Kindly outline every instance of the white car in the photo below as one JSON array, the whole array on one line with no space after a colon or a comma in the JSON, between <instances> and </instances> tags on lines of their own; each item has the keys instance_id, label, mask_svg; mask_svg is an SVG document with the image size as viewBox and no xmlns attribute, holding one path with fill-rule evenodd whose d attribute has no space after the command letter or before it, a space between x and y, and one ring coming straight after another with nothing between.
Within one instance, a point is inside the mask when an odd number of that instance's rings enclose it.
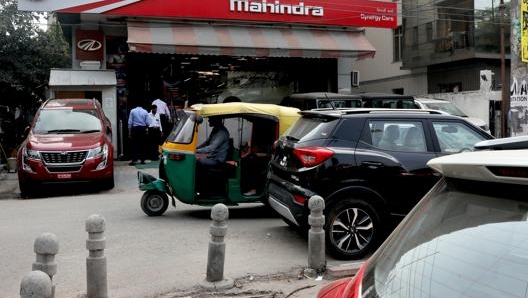
<instances>
[{"instance_id":1,"label":"white car","mask_svg":"<svg viewBox=\"0 0 528 298\"><path fill-rule=\"evenodd\" d=\"M470 117L462 111L455 105L451 102L446 100L435 99L429 98L415 98L415 102L417 106L421 109L437 110L448 114L457 116L462 117L466 120L474 125L479 127L489 133L490 133L489 127L486 121L479 118L474 117Z\"/></svg>"}]
</instances>

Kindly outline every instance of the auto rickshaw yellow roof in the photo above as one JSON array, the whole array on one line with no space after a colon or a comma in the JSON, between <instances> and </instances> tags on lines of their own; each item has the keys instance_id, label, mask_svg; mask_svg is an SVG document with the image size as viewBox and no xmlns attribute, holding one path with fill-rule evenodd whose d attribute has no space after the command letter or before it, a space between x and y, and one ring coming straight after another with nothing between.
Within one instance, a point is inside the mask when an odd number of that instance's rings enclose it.
<instances>
[{"instance_id":1,"label":"auto rickshaw yellow roof","mask_svg":"<svg viewBox=\"0 0 528 298\"><path fill-rule=\"evenodd\" d=\"M274 116L278 118L279 122L279 133L281 134L295 122L300 116L299 112L300 110L296 108L281 106L272 104L237 102L232 102L230 103L208 104L196 104L191 106L190 109L203 117L207 117L219 115L238 114L261 114Z\"/></svg>"}]
</instances>

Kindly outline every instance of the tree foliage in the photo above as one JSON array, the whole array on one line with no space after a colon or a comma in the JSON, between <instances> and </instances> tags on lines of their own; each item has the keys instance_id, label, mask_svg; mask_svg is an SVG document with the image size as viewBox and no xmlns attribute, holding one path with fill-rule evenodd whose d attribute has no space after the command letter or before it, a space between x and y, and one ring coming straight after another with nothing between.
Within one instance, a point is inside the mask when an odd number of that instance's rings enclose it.
<instances>
[{"instance_id":1,"label":"tree foliage","mask_svg":"<svg viewBox=\"0 0 528 298\"><path fill-rule=\"evenodd\" d=\"M39 25L42 21L42 14L32 12L18 11L16 0L0 0L0 105L29 105L40 99L44 99L49 77L50 69L68 67L70 63L69 52L69 47L63 36L62 31L58 23L49 24L49 30L43 30Z\"/></svg>"}]
</instances>

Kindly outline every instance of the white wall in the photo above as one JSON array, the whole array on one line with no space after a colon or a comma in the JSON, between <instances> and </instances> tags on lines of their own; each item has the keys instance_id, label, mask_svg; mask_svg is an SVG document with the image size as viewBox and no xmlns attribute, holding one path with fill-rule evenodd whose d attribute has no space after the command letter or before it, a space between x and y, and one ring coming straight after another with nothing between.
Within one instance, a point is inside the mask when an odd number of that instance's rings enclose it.
<instances>
[{"instance_id":1,"label":"white wall","mask_svg":"<svg viewBox=\"0 0 528 298\"><path fill-rule=\"evenodd\" d=\"M452 102L470 117L480 118L486 122L489 127L490 122L489 115L489 101L501 101L501 90L497 91L474 91L443 93L427 94L422 97L444 99Z\"/></svg>"}]
</instances>

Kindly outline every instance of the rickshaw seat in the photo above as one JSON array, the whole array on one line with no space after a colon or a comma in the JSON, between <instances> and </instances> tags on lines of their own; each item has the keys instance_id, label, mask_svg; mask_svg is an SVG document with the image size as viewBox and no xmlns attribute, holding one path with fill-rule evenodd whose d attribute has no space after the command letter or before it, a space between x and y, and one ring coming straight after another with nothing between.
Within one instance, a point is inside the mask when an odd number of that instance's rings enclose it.
<instances>
[{"instance_id":1,"label":"rickshaw seat","mask_svg":"<svg viewBox=\"0 0 528 298\"><path fill-rule=\"evenodd\" d=\"M219 177L234 178L236 175L236 171L238 164L234 155L235 155L236 150L235 150L233 138L229 138L229 147L227 156L227 160L222 164L214 168L208 170L212 173L221 176Z\"/></svg>"}]
</instances>

